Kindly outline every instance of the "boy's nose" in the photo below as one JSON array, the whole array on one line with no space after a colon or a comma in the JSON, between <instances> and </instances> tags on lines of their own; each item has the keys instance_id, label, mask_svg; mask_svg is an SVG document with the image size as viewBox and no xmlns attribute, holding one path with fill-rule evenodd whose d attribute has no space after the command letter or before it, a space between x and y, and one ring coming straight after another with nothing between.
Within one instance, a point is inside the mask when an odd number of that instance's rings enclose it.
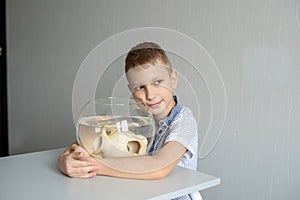
<instances>
[{"instance_id":1,"label":"boy's nose","mask_svg":"<svg viewBox=\"0 0 300 200\"><path fill-rule=\"evenodd\" d=\"M146 98L149 100L151 100L155 98L155 87L154 87L150 84L145 87L146 89Z\"/></svg>"}]
</instances>

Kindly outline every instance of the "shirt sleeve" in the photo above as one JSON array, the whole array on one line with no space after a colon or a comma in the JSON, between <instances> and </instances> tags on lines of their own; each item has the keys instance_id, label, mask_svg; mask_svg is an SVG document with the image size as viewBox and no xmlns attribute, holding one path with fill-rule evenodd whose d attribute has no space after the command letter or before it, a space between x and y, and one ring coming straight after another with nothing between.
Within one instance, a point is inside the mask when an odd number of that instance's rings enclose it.
<instances>
[{"instance_id":1,"label":"shirt sleeve","mask_svg":"<svg viewBox=\"0 0 300 200\"><path fill-rule=\"evenodd\" d=\"M198 147L198 128L197 123L190 109L186 107L184 107L181 111L181 112L177 114L172 122L171 121L170 128L170 133L166 139L166 142L172 141L176 141L180 143L184 146L185 146L188 151L185 154L186 159L192 159L193 157L197 157Z\"/></svg>"}]
</instances>

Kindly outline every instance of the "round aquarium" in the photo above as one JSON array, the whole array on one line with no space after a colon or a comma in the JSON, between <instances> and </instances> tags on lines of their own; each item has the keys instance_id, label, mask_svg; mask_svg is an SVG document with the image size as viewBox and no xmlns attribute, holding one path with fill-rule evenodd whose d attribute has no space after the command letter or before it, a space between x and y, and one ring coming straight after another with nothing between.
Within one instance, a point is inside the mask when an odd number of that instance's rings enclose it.
<instances>
[{"instance_id":1,"label":"round aquarium","mask_svg":"<svg viewBox=\"0 0 300 200\"><path fill-rule=\"evenodd\" d=\"M153 117L146 109L142 101L132 99L112 97L107 98L101 98L92 100L87 103L81 111L77 125L77 130L76 134L78 143L91 155L95 157L120 157L129 156L144 155L147 153L153 142L155 131L155 127Z\"/></svg>"}]
</instances>

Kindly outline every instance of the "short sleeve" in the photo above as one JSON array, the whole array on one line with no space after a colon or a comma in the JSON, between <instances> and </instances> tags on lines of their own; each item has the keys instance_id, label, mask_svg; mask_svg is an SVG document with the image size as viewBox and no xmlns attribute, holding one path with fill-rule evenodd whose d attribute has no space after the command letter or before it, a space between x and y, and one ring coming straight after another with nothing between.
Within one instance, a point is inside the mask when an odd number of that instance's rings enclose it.
<instances>
[{"instance_id":1,"label":"short sleeve","mask_svg":"<svg viewBox=\"0 0 300 200\"><path fill-rule=\"evenodd\" d=\"M197 123L194 117L192 112L189 108L185 107L183 107L183 109L176 115L174 119L171 123L169 129L170 127L170 133L166 139L166 142L172 141L176 141L180 143L184 146L186 147L187 151L184 156L179 165L188 168L195 169L197 165L198 142L198 128Z\"/></svg>"}]
</instances>

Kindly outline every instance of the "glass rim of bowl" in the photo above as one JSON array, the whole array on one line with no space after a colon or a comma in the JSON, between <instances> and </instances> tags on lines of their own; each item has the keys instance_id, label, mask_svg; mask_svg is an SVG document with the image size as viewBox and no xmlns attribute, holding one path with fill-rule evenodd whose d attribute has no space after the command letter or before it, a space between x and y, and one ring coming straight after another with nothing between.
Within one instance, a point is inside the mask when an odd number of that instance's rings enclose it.
<instances>
[{"instance_id":1,"label":"glass rim of bowl","mask_svg":"<svg viewBox=\"0 0 300 200\"><path fill-rule=\"evenodd\" d=\"M144 102L142 100L130 97L131 98L121 97L115 97L109 96L107 97L99 97L91 99L87 102L87 104L90 103L106 105L121 105L119 106L127 105L131 105L136 106L138 102L139 103L144 104Z\"/></svg>"}]
</instances>

